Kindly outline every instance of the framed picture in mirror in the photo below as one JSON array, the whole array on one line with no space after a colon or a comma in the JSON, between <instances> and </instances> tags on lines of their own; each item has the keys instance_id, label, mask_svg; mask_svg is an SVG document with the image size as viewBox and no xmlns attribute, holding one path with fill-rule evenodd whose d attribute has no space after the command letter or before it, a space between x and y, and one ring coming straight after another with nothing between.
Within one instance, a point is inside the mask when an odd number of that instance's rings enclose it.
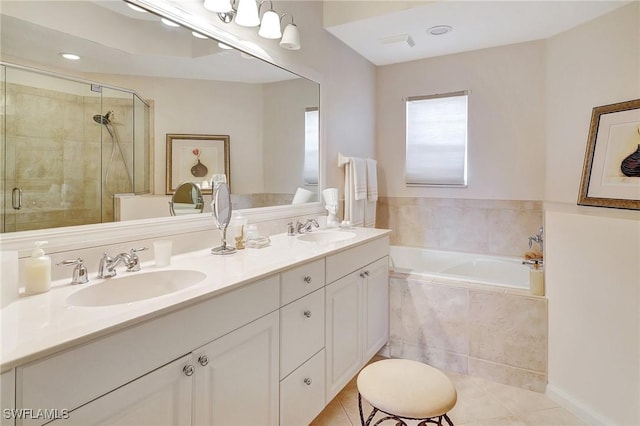
<instances>
[{"instance_id":1,"label":"framed picture in mirror","mask_svg":"<svg viewBox=\"0 0 640 426\"><path fill-rule=\"evenodd\" d=\"M211 183L215 176L216 181L225 180L230 187L230 135L177 134L166 134L166 194L173 194L180 183L191 182L199 186L203 194L212 194Z\"/></svg>"},{"instance_id":2,"label":"framed picture in mirror","mask_svg":"<svg viewBox=\"0 0 640 426\"><path fill-rule=\"evenodd\" d=\"M640 210L640 99L628 101L593 108L578 200L579 205Z\"/></svg>"}]
</instances>

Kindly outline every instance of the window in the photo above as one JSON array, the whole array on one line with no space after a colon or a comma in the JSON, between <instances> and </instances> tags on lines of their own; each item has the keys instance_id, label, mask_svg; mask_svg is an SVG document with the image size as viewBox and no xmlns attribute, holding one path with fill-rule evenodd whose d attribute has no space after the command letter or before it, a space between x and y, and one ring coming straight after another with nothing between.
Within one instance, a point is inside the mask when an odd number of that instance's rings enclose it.
<instances>
[{"instance_id":1,"label":"window","mask_svg":"<svg viewBox=\"0 0 640 426\"><path fill-rule=\"evenodd\" d=\"M305 111L305 152L303 176L306 185L318 185L319 154L319 112L318 108L307 108Z\"/></svg>"},{"instance_id":2,"label":"window","mask_svg":"<svg viewBox=\"0 0 640 426\"><path fill-rule=\"evenodd\" d=\"M408 186L467 186L467 91L439 95L411 97L406 100L406 158L405 181Z\"/></svg>"}]
</instances>

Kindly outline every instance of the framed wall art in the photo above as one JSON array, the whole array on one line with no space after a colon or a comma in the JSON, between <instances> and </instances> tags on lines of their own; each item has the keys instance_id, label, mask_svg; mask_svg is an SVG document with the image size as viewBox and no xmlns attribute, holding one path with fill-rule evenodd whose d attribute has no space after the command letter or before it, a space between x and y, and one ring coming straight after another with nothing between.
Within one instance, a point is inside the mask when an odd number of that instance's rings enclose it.
<instances>
[{"instance_id":1,"label":"framed wall art","mask_svg":"<svg viewBox=\"0 0 640 426\"><path fill-rule=\"evenodd\" d=\"M579 205L640 210L640 99L608 105L593 108L578 200Z\"/></svg>"},{"instance_id":2,"label":"framed wall art","mask_svg":"<svg viewBox=\"0 0 640 426\"><path fill-rule=\"evenodd\" d=\"M191 182L197 184L204 194L212 194L211 183L213 179L217 181L226 181L230 186L230 139L228 135L177 134L166 134L166 194L173 194L180 183Z\"/></svg>"}]
</instances>

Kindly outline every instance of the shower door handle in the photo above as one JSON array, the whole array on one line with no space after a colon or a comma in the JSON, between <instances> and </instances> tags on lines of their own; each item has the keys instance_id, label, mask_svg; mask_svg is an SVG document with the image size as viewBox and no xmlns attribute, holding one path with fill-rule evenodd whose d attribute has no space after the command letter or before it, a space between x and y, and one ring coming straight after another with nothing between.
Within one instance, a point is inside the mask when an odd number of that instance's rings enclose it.
<instances>
[{"instance_id":1,"label":"shower door handle","mask_svg":"<svg viewBox=\"0 0 640 426\"><path fill-rule=\"evenodd\" d=\"M18 210L21 209L22 205L22 191L21 189L16 187L17 188L13 188L12 193L12 206L14 210Z\"/></svg>"}]
</instances>

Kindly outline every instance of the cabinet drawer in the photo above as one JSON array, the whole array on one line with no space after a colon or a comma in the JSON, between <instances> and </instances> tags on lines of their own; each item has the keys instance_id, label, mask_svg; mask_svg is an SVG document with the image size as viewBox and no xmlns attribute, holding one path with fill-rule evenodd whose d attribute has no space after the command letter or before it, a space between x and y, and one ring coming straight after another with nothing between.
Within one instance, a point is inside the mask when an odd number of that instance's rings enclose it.
<instances>
[{"instance_id":1,"label":"cabinet drawer","mask_svg":"<svg viewBox=\"0 0 640 426\"><path fill-rule=\"evenodd\" d=\"M153 319L49 357L17 368L16 373L16 408L65 408L71 410L167 363L204 344L278 309L279 276L274 275L169 314Z\"/></svg>"},{"instance_id":2,"label":"cabinet drawer","mask_svg":"<svg viewBox=\"0 0 640 426\"><path fill-rule=\"evenodd\" d=\"M318 260L281 273L281 305L285 305L324 286L325 282L325 270L324 259Z\"/></svg>"},{"instance_id":3,"label":"cabinet drawer","mask_svg":"<svg viewBox=\"0 0 640 426\"><path fill-rule=\"evenodd\" d=\"M324 377L325 353L323 349L283 380L280 385L280 424L284 426L293 426L308 425L322 411L325 406L325 381Z\"/></svg>"},{"instance_id":4,"label":"cabinet drawer","mask_svg":"<svg viewBox=\"0 0 640 426\"><path fill-rule=\"evenodd\" d=\"M280 379L284 378L307 359L324 347L324 329L325 325L324 308L324 287L280 309L281 338L280 355Z\"/></svg>"},{"instance_id":5,"label":"cabinet drawer","mask_svg":"<svg viewBox=\"0 0 640 426\"><path fill-rule=\"evenodd\" d=\"M389 249L389 237L387 236L341 252L333 255L327 256L326 261L326 282L330 283L358 269L383 257L388 255Z\"/></svg>"}]
</instances>

